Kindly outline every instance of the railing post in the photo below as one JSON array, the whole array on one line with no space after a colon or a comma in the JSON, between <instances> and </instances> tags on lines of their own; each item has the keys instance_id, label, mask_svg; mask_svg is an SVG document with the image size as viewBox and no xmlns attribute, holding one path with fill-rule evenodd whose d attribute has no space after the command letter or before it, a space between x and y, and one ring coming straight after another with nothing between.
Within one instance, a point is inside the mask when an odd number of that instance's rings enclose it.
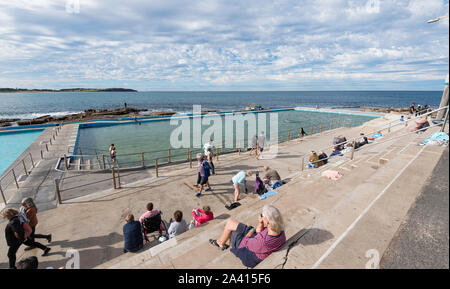
<instances>
[{"instance_id":1,"label":"railing post","mask_svg":"<svg viewBox=\"0 0 450 289\"><path fill-rule=\"evenodd\" d=\"M330 120L330 131L332 128L333 121L331 120Z\"/></svg>"},{"instance_id":2,"label":"railing post","mask_svg":"<svg viewBox=\"0 0 450 289\"><path fill-rule=\"evenodd\" d=\"M446 113L445 116L444 121L440 130L440 132L444 132L447 121L448 123L449 117L449 112L450 108L449 107L446 109Z\"/></svg>"},{"instance_id":3,"label":"railing post","mask_svg":"<svg viewBox=\"0 0 450 289\"><path fill-rule=\"evenodd\" d=\"M299 129L299 133L298 138L300 139L302 137L301 130L302 129Z\"/></svg>"},{"instance_id":4,"label":"railing post","mask_svg":"<svg viewBox=\"0 0 450 289\"><path fill-rule=\"evenodd\" d=\"M320 124L320 132L322 135L322 130L323 128L322 124Z\"/></svg>"},{"instance_id":5,"label":"railing post","mask_svg":"<svg viewBox=\"0 0 450 289\"><path fill-rule=\"evenodd\" d=\"M112 172L113 186L114 189L117 189L115 174L114 166L112 166Z\"/></svg>"},{"instance_id":6,"label":"railing post","mask_svg":"<svg viewBox=\"0 0 450 289\"><path fill-rule=\"evenodd\" d=\"M49 143L50 141L50 145L52 145L52 141L50 137Z\"/></svg>"},{"instance_id":7,"label":"railing post","mask_svg":"<svg viewBox=\"0 0 450 289\"><path fill-rule=\"evenodd\" d=\"M347 120L343 119L343 125L341 126L345 127L345 121Z\"/></svg>"},{"instance_id":8,"label":"railing post","mask_svg":"<svg viewBox=\"0 0 450 289\"><path fill-rule=\"evenodd\" d=\"M156 157L155 162L155 175L157 179L159 177L158 170L158 160Z\"/></svg>"},{"instance_id":9,"label":"railing post","mask_svg":"<svg viewBox=\"0 0 450 289\"><path fill-rule=\"evenodd\" d=\"M301 171L305 170L304 169L304 157L302 157L301 164Z\"/></svg>"},{"instance_id":10,"label":"railing post","mask_svg":"<svg viewBox=\"0 0 450 289\"><path fill-rule=\"evenodd\" d=\"M239 156L241 152L240 143L238 143L238 154Z\"/></svg>"},{"instance_id":11,"label":"railing post","mask_svg":"<svg viewBox=\"0 0 450 289\"><path fill-rule=\"evenodd\" d=\"M1 182L0 184L0 192L2 196L3 200L6 206L7 203L7 200L6 199L3 191L1 186Z\"/></svg>"},{"instance_id":12,"label":"railing post","mask_svg":"<svg viewBox=\"0 0 450 289\"><path fill-rule=\"evenodd\" d=\"M351 128L351 119L349 119L349 128Z\"/></svg>"},{"instance_id":13,"label":"railing post","mask_svg":"<svg viewBox=\"0 0 450 289\"><path fill-rule=\"evenodd\" d=\"M291 141L290 140L290 130L288 130L288 137L287 142Z\"/></svg>"},{"instance_id":14,"label":"railing post","mask_svg":"<svg viewBox=\"0 0 450 289\"><path fill-rule=\"evenodd\" d=\"M48 146L46 143L45 145L47 153L49 151Z\"/></svg>"},{"instance_id":15,"label":"railing post","mask_svg":"<svg viewBox=\"0 0 450 289\"><path fill-rule=\"evenodd\" d=\"M24 169L25 174L28 176L28 174L25 163L24 159L22 159L22 162Z\"/></svg>"},{"instance_id":16,"label":"railing post","mask_svg":"<svg viewBox=\"0 0 450 289\"><path fill-rule=\"evenodd\" d=\"M188 151L189 149L188 154L188 159L190 167L191 169L192 167L192 158L191 153L189 148Z\"/></svg>"},{"instance_id":17,"label":"railing post","mask_svg":"<svg viewBox=\"0 0 450 289\"><path fill-rule=\"evenodd\" d=\"M14 179L17 189L19 189L19 185L16 177L14 169L12 169L12 172Z\"/></svg>"},{"instance_id":18,"label":"railing post","mask_svg":"<svg viewBox=\"0 0 450 289\"><path fill-rule=\"evenodd\" d=\"M60 192L59 183L59 179L55 179L54 182L55 180L56 195L57 195L58 203L61 204L62 204L62 201Z\"/></svg>"},{"instance_id":19,"label":"railing post","mask_svg":"<svg viewBox=\"0 0 450 289\"><path fill-rule=\"evenodd\" d=\"M171 163L171 149L168 149L168 163Z\"/></svg>"},{"instance_id":20,"label":"railing post","mask_svg":"<svg viewBox=\"0 0 450 289\"><path fill-rule=\"evenodd\" d=\"M388 132L389 134L391 131L391 124L389 121Z\"/></svg>"},{"instance_id":21,"label":"railing post","mask_svg":"<svg viewBox=\"0 0 450 289\"><path fill-rule=\"evenodd\" d=\"M216 147L216 161L219 161L219 149L220 148Z\"/></svg>"},{"instance_id":22,"label":"railing post","mask_svg":"<svg viewBox=\"0 0 450 289\"><path fill-rule=\"evenodd\" d=\"M144 153L141 153L141 155L142 167L145 168L145 162Z\"/></svg>"},{"instance_id":23,"label":"railing post","mask_svg":"<svg viewBox=\"0 0 450 289\"><path fill-rule=\"evenodd\" d=\"M310 131L310 135L314 134L313 133L313 125L311 125Z\"/></svg>"},{"instance_id":24,"label":"railing post","mask_svg":"<svg viewBox=\"0 0 450 289\"><path fill-rule=\"evenodd\" d=\"M43 151L42 150L40 151L41 159L43 159Z\"/></svg>"},{"instance_id":25,"label":"railing post","mask_svg":"<svg viewBox=\"0 0 450 289\"><path fill-rule=\"evenodd\" d=\"M33 168L35 168L35 166L32 155L30 154L32 153L29 154L30 156L31 163Z\"/></svg>"},{"instance_id":26,"label":"railing post","mask_svg":"<svg viewBox=\"0 0 450 289\"><path fill-rule=\"evenodd\" d=\"M223 139L222 144L222 154L224 151L224 143L225 141Z\"/></svg>"},{"instance_id":27,"label":"railing post","mask_svg":"<svg viewBox=\"0 0 450 289\"><path fill-rule=\"evenodd\" d=\"M106 156L102 154L102 159L103 169L106 169L105 157Z\"/></svg>"},{"instance_id":28,"label":"railing post","mask_svg":"<svg viewBox=\"0 0 450 289\"><path fill-rule=\"evenodd\" d=\"M118 165L117 170L117 176L118 184L118 188L121 189L120 173L120 169Z\"/></svg>"}]
</instances>

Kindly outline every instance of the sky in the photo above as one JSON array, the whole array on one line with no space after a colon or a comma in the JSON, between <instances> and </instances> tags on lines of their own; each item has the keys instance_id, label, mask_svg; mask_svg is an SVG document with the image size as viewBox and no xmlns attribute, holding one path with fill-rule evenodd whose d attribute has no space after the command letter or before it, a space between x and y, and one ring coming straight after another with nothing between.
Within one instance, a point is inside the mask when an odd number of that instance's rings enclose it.
<instances>
[{"instance_id":1,"label":"sky","mask_svg":"<svg viewBox=\"0 0 450 289\"><path fill-rule=\"evenodd\" d=\"M211 0L191 1L181 0L0 0L0 87L26 88L111 87L135 88L141 91L274 90L442 90L449 66L449 18L430 24L426 20L449 14L448 0L359 0L355 1L325 0L229 0L217 1Z\"/></svg>"}]
</instances>

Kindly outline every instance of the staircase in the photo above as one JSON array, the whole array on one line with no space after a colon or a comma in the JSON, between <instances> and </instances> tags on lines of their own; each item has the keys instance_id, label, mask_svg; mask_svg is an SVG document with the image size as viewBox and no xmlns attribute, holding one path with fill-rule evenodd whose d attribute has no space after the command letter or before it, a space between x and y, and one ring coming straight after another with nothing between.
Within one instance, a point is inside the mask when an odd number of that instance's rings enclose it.
<instances>
[{"instance_id":1,"label":"staircase","mask_svg":"<svg viewBox=\"0 0 450 289\"><path fill-rule=\"evenodd\" d=\"M417 144L439 129L434 127L421 134L413 134L395 139L403 130L394 131L382 139L378 145L366 145L356 152L353 160L336 156L336 160L320 168L296 172L291 175L291 181L277 190L277 194L264 200L249 198L242 199L240 207L218 216L207 224L193 229L161 244L155 242L146 246L144 250L136 254L126 253L97 267L98 268L203 268L207 269L224 268L244 268L240 260L228 251L222 251L209 244L209 239L219 237L229 216L244 223L255 225L262 208L265 204L271 204L280 209L284 218L287 243L284 249L274 253L256 267L269 269L278 268L311 268L317 266L333 267L338 262L341 268L347 266L360 269L361 256L353 256L354 246L363 248L362 244L371 244L375 239L382 250L392 238L415 195L414 187L403 190L404 178L411 177L416 183L417 191L421 187L419 183L427 177L419 170L424 160L430 163L437 162L444 148L437 147L424 147ZM374 210L379 210L379 214L374 217L372 233L367 233L365 228L351 231L356 236L345 235L348 229L361 214L369 214ZM328 169L340 171L344 176L337 181L332 181L320 176L322 172ZM377 235L370 240L345 244L346 238L363 239L374 232L381 232L382 242ZM375 201L382 202L384 197L380 199L380 192L393 199L380 209ZM340 241L340 236L345 236L330 255L325 255L331 246ZM334 256L337 251L348 255L348 261L345 257ZM336 263L325 264L329 258L337 258ZM321 257L326 256L324 263L317 264ZM365 217L361 217L361 222L366 221Z\"/></svg>"}]
</instances>

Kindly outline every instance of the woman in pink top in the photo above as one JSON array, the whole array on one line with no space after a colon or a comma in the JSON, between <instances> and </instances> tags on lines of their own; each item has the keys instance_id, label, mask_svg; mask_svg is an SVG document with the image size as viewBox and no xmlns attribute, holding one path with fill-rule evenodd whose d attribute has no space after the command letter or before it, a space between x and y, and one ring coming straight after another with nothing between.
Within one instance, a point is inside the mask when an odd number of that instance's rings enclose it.
<instances>
[{"instance_id":1,"label":"woman in pink top","mask_svg":"<svg viewBox=\"0 0 450 289\"><path fill-rule=\"evenodd\" d=\"M195 225L198 226L207 222L213 219L214 217L213 213L210 208L209 206L203 206L203 209L192 210L192 214L195 221Z\"/></svg>"},{"instance_id":2,"label":"woman in pink top","mask_svg":"<svg viewBox=\"0 0 450 289\"><path fill-rule=\"evenodd\" d=\"M139 218L139 222L142 223L143 223L144 219L151 217L158 214L160 212L157 210L153 210L153 203L149 202L146 207L147 211Z\"/></svg>"},{"instance_id":3,"label":"woman in pink top","mask_svg":"<svg viewBox=\"0 0 450 289\"><path fill-rule=\"evenodd\" d=\"M259 222L257 227L248 226L233 219L229 219L220 238L216 240L212 239L209 240L211 244L218 247L222 250L225 250L230 246L226 244L230 239L232 247L230 251L236 255L242 262L247 267L253 268L272 253L281 249L286 244L286 237L283 228L283 221L280 212L273 206L267 205L263 207L262 213L259 218Z\"/></svg>"}]
</instances>

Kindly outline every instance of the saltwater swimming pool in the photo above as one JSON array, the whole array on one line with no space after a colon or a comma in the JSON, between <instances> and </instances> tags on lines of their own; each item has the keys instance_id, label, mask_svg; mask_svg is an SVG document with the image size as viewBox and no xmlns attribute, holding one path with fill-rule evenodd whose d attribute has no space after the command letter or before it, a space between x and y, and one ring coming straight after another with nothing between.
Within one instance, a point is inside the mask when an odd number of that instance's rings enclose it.
<instances>
[{"instance_id":1,"label":"saltwater swimming pool","mask_svg":"<svg viewBox=\"0 0 450 289\"><path fill-rule=\"evenodd\" d=\"M108 148L111 143L115 143L119 164L127 164L124 166L139 166L141 162L141 155L125 155L146 152L161 151L145 154L145 159L168 156L168 148L174 149L170 139L173 132L178 126L170 124L169 120L157 121L128 123L117 125L81 125L79 132L76 154L81 155L103 154L108 155ZM335 128L345 120L347 125L358 126L376 117L365 115L346 115L334 113L325 113L289 110L275 112L279 121L276 127L278 131L277 138L283 141L287 139L290 130L290 139L298 137L299 129L303 127L307 134L310 134L311 126L313 126L313 133L317 133L322 125L322 131L329 130L331 121L331 128ZM244 126L243 139L239 140L239 132L237 137L236 134L238 130L234 124L232 133L225 134L225 116L221 116L222 138L235 139L232 148L225 144L227 149L234 149L238 143L244 148L248 147L248 140L254 133L250 131L250 137L248 122ZM256 124L256 134L264 130L267 137L271 136L271 117L268 112L254 113ZM193 139L197 127L194 119L188 119L189 129L188 133L189 145L180 150L173 150L171 154L183 154L179 157L172 157L172 160L186 159L185 151L187 147L192 149L201 147L195 145ZM211 128L211 124L203 118L204 123L201 127L201 134ZM209 137L197 143L203 146ZM267 119L263 122L264 114ZM213 135L212 139L219 139ZM179 134L179 139L183 138Z\"/></svg>"},{"instance_id":2,"label":"saltwater swimming pool","mask_svg":"<svg viewBox=\"0 0 450 289\"><path fill-rule=\"evenodd\" d=\"M43 130L31 130L33 131L13 132L4 132L0 133L0 175L14 162L37 137L41 134Z\"/></svg>"}]
</instances>

